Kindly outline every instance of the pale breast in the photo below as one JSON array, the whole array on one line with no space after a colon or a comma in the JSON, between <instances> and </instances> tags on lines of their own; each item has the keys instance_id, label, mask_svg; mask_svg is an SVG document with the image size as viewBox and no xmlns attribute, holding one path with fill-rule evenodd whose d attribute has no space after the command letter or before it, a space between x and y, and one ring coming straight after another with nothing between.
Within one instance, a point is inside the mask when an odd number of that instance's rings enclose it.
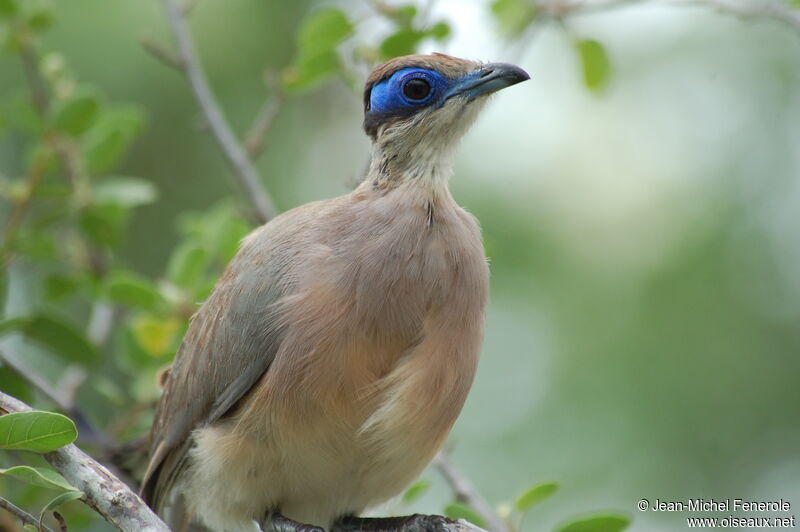
<instances>
[{"instance_id":1,"label":"pale breast","mask_svg":"<svg viewBox=\"0 0 800 532\"><path fill-rule=\"evenodd\" d=\"M292 274L298 289L279 303L287 328L274 362L228 425L226 437L211 428L199 441L196 456L228 456L237 466L207 463L204 467L218 476L231 475L231 486L245 474L252 481L237 503L249 509L265 504L278 505L290 518L321 524L345 513L354 513L396 495L420 473L444 440L461 409L473 379L482 338L483 314L488 292L488 270L475 220L456 205L448 193L432 205L413 196L363 200L353 197L315 223L319 225Z\"/></svg>"}]
</instances>

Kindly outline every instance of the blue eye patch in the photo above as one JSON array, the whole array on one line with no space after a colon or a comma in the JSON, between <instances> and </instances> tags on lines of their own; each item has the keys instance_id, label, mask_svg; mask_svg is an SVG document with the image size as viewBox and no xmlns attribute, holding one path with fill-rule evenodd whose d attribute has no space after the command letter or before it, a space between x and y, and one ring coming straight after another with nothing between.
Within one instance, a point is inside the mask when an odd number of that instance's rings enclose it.
<instances>
[{"instance_id":1,"label":"blue eye patch","mask_svg":"<svg viewBox=\"0 0 800 532\"><path fill-rule=\"evenodd\" d=\"M402 114L412 112L416 109L426 106L441 99L452 85L452 81L436 71L427 69L413 68L404 68L396 72L391 76L372 87L370 95L370 111L377 113L395 113Z\"/></svg>"}]
</instances>

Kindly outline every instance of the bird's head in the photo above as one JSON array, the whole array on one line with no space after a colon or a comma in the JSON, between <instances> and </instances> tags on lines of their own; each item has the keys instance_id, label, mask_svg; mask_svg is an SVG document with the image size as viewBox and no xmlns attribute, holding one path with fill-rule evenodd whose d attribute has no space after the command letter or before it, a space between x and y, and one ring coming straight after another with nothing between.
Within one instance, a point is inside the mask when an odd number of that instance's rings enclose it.
<instances>
[{"instance_id":1,"label":"bird's head","mask_svg":"<svg viewBox=\"0 0 800 532\"><path fill-rule=\"evenodd\" d=\"M373 141L373 165L382 159L381 164L393 164L396 171L417 173L434 172L450 160L457 142L473 122L489 95L501 89L529 79L529 75L519 67L505 63L482 63L435 53L428 55L413 55L395 58L376 68L367 79L364 94L364 129Z\"/></svg>"}]
</instances>

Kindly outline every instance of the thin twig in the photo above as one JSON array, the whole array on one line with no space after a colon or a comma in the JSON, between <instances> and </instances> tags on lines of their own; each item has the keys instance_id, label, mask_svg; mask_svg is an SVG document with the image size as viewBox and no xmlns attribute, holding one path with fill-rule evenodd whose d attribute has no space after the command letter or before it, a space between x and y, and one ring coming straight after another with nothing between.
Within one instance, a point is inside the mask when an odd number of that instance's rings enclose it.
<instances>
[{"instance_id":1,"label":"thin twig","mask_svg":"<svg viewBox=\"0 0 800 532\"><path fill-rule=\"evenodd\" d=\"M142 500L121 481L110 473L108 469L91 458L73 444L71 444L42 456L73 486L85 494L81 500L102 516L110 523L124 532L169 532L169 528L163 522ZM0 391L0 408L7 413L32 411L30 406Z\"/></svg>"},{"instance_id":2,"label":"thin twig","mask_svg":"<svg viewBox=\"0 0 800 532\"><path fill-rule=\"evenodd\" d=\"M789 5L775 0L761 0L763 1L749 0L746 2L742 2L730 0L694 0L692 1L681 1L680 4L697 5L705 5L710 6L718 10L732 14L745 17L770 19L790 25L796 29L800 30L800 10L791 8Z\"/></svg>"},{"instance_id":3,"label":"thin twig","mask_svg":"<svg viewBox=\"0 0 800 532\"><path fill-rule=\"evenodd\" d=\"M192 39L181 7L176 0L162 0L172 32L179 50L184 73L188 80L196 100L213 134L227 159L233 168L234 174L261 222L265 222L276 216L276 210L272 201L262 184L254 166L232 131L211 90L196 53Z\"/></svg>"},{"instance_id":4,"label":"thin twig","mask_svg":"<svg viewBox=\"0 0 800 532\"><path fill-rule=\"evenodd\" d=\"M23 524L30 524L46 532L56 532L46 525L42 524L41 528L38 519L12 503L8 500L0 496L0 508L2 508L18 518Z\"/></svg>"},{"instance_id":5,"label":"thin twig","mask_svg":"<svg viewBox=\"0 0 800 532\"><path fill-rule=\"evenodd\" d=\"M280 110L283 103L283 95L275 72L267 71L264 76L265 82L270 92L269 96L259 111L253 124L245 137L245 147L250 158L254 160L263 152L265 145L265 138L272 126Z\"/></svg>"},{"instance_id":6,"label":"thin twig","mask_svg":"<svg viewBox=\"0 0 800 532\"><path fill-rule=\"evenodd\" d=\"M169 66L179 71L183 72L184 66L180 57L176 54L151 38L146 37L139 40L144 49L160 61Z\"/></svg>"},{"instance_id":7,"label":"thin twig","mask_svg":"<svg viewBox=\"0 0 800 532\"><path fill-rule=\"evenodd\" d=\"M50 152L41 150L33 162L30 170L26 175L24 179L25 188L21 196L13 202L6 226L3 232L2 255L2 262L5 262L8 257L17 233L24 219L34 194L44 174L51 159Z\"/></svg>"},{"instance_id":8,"label":"thin twig","mask_svg":"<svg viewBox=\"0 0 800 532\"><path fill-rule=\"evenodd\" d=\"M669 0L649 3L658 3L665 5L693 6L711 8L730 14L751 18L762 18L769 19L783 23L800 30L800 11L778 0ZM647 4L638 0L609 0L598 2L586 0L549 0L537 5L543 14L556 17L563 17L569 15L589 14L614 9L631 5Z\"/></svg>"},{"instance_id":9,"label":"thin twig","mask_svg":"<svg viewBox=\"0 0 800 532\"><path fill-rule=\"evenodd\" d=\"M467 478L451 461L446 451L442 450L438 453L433 462L452 490L457 500L473 508L484 520L488 529L493 532L509 532L509 528L493 509L489 503L482 497Z\"/></svg>"}]
</instances>

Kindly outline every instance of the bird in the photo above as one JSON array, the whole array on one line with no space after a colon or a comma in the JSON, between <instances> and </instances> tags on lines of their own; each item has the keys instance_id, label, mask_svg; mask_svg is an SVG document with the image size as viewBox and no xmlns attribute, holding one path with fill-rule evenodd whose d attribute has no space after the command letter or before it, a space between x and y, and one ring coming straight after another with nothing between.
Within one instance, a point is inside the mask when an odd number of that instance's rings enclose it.
<instances>
[{"instance_id":1,"label":"bird","mask_svg":"<svg viewBox=\"0 0 800 532\"><path fill-rule=\"evenodd\" d=\"M358 518L364 510L400 494L423 470L443 444L461 410L476 373L488 297L489 273L478 221L455 202L448 185L458 143L492 93L530 78L522 68L506 63L486 63L435 53L395 57L374 69L365 83L363 128L371 140L370 165L363 181L350 193L331 199L308 203L281 214L249 234L193 318L165 380L150 434L150 458L140 491L144 499L175 528L197 521L213 530L252 532L263 530L390 530L407 522L399 518Z\"/></svg>"}]
</instances>

